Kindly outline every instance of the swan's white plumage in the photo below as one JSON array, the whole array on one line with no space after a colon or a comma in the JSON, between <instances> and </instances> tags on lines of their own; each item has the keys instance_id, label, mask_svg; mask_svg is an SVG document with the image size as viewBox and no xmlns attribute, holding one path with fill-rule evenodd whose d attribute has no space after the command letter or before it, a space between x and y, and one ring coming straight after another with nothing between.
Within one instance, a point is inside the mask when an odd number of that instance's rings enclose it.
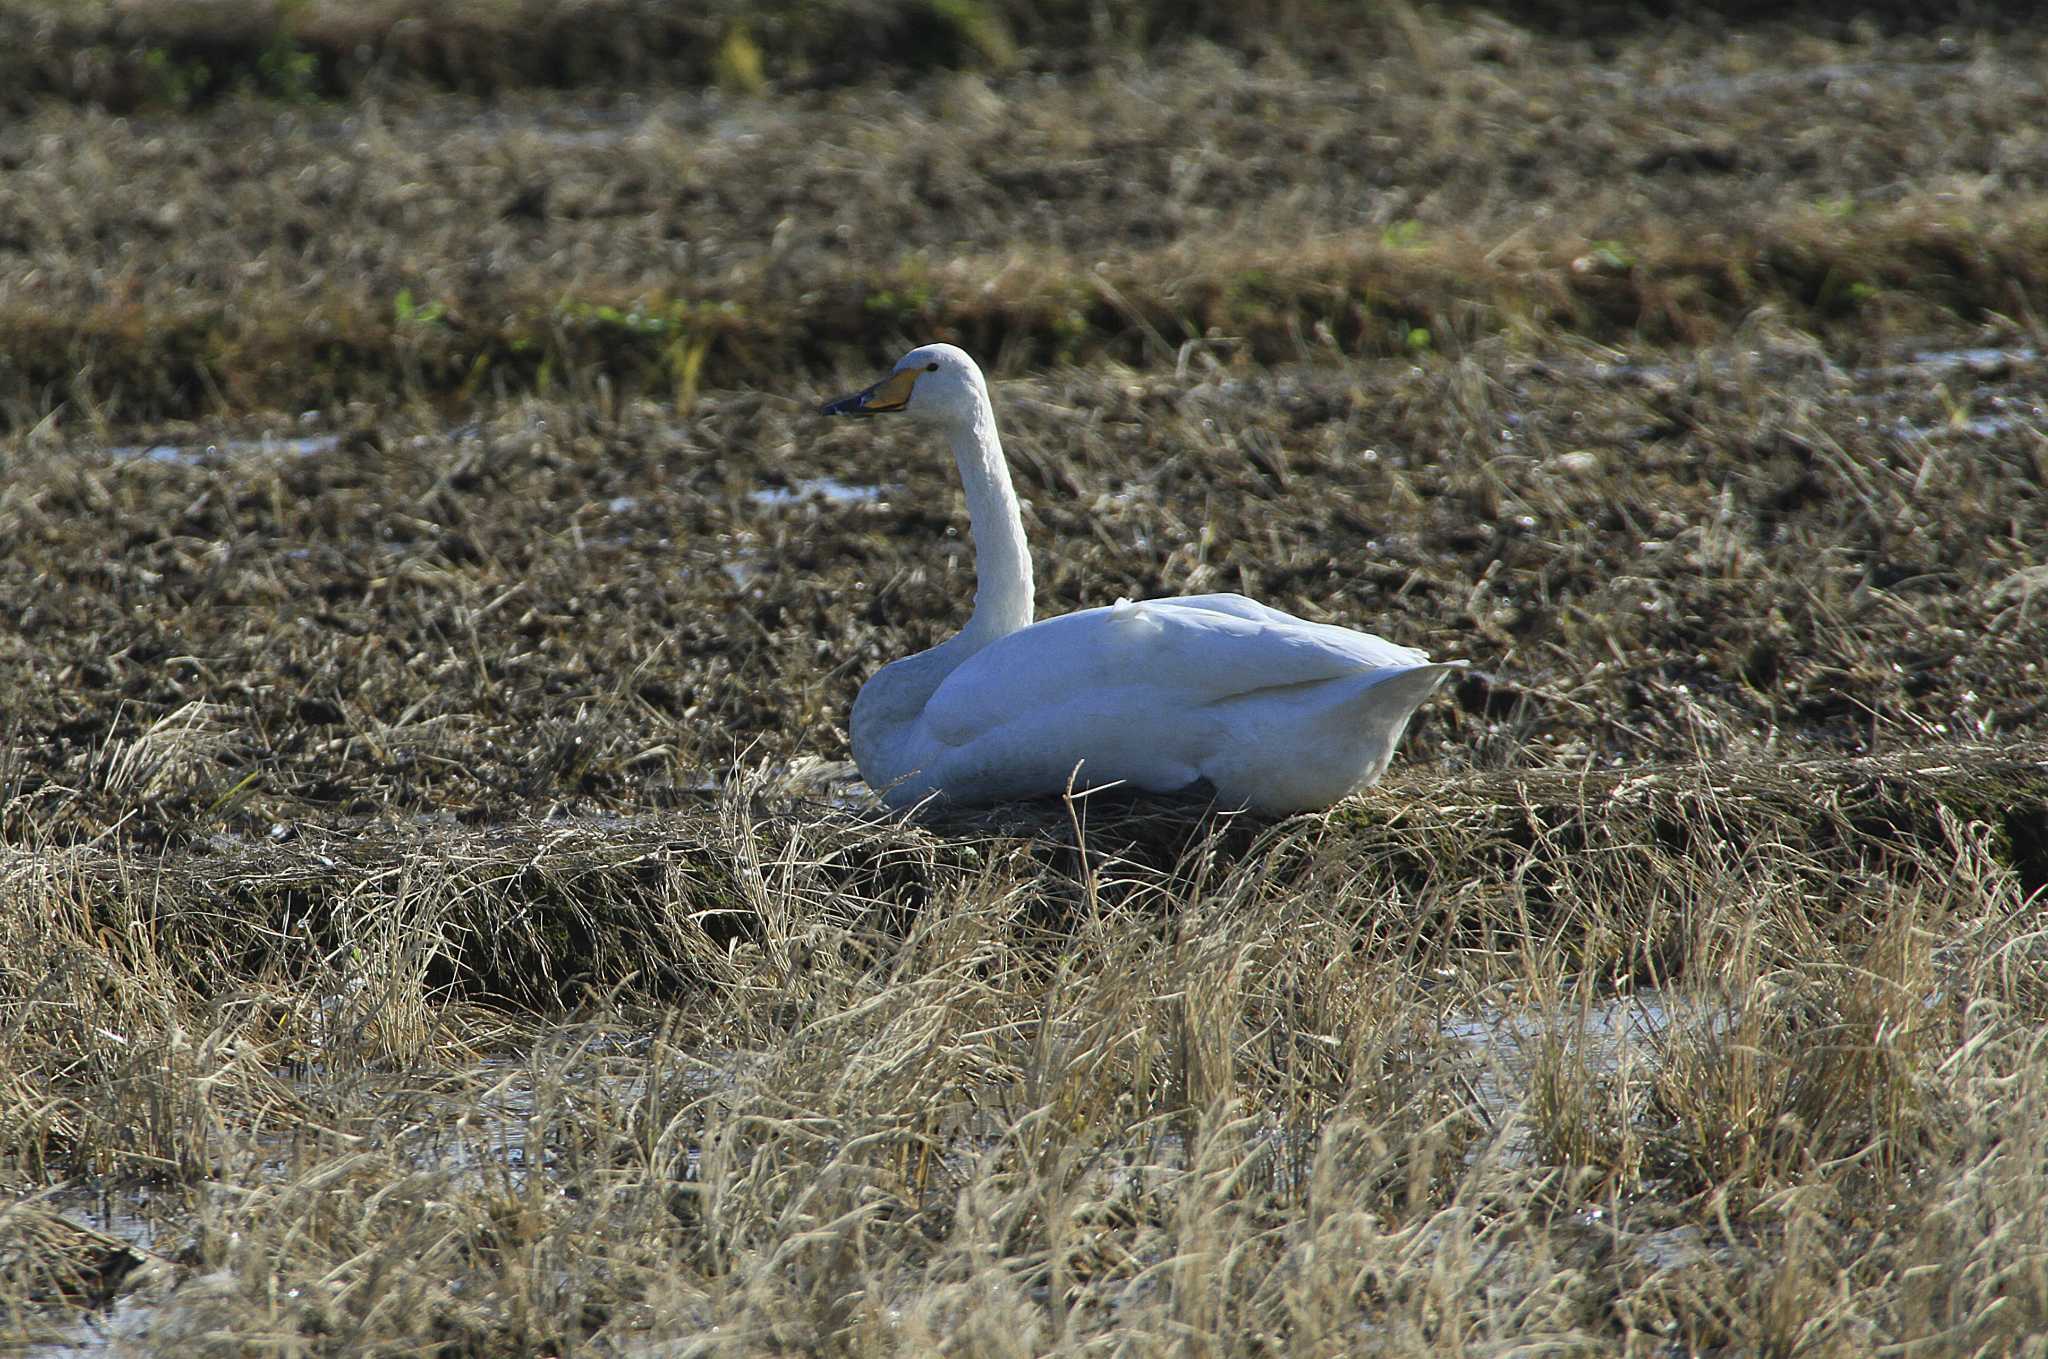
<instances>
[{"instance_id":1,"label":"swan's white plumage","mask_svg":"<svg viewBox=\"0 0 2048 1359\"><path fill-rule=\"evenodd\" d=\"M852 743L863 777L895 805L935 798L958 803L987 803L1114 783L1167 793L1207 781L1222 804L1277 814L1326 806L1379 778L1416 707L1462 662L1431 663L1423 652L1354 630L1306 621L1233 593L1118 603L1032 623L1029 556L981 374L966 353L935 344L912 351L881 384L826 406L826 414L900 409L939 424L950 433L967 492L977 552L976 613L963 632L937 647L883 667L863 687L852 712Z\"/></svg>"}]
</instances>

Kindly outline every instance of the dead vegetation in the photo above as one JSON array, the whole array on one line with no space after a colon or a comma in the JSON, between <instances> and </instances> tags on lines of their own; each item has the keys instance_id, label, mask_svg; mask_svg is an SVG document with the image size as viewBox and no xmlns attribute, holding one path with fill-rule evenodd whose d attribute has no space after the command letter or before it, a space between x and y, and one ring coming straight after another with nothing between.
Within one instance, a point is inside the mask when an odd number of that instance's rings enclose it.
<instances>
[{"instance_id":1,"label":"dead vegetation","mask_svg":"<svg viewBox=\"0 0 2048 1359\"><path fill-rule=\"evenodd\" d=\"M470 412L505 394L594 396L580 382L688 406L699 391L815 378L938 335L1018 369L1107 358L1156 369L1217 340L1258 363L1460 352L1489 336L1539 350L1565 338L1684 347L1727 337L1762 307L1840 350L1983 327L2031 328L2048 262L2038 128L2048 116L2037 32L1927 36L1671 28L1609 45L1486 24L1431 21L1393 45L1360 45L1340 72L1195 43L1162 61L1066 75L938 76L912 87L748 96L690 91L469 98L391 94L348 103L231 103L176 117L45 106L0 130L0 421L84 428L414 399Z\"/></svg>"},{"instance_id":2,"label":"dead vegetation","mask_svg":"<svg viewBox=\"0 0 2048 1359\"><path fill-rule=\"evenodd\" d=\"M1315 0L1259 0L1233 5L1124 0L1113 6L1014 0L816 0L801 4L723 0L681 8L644 0L423 0L152 0L12 0L0 9L0 106L16 112L49 100L95 104L115 112L186 110L231 98L364 97L423 87L492 96L538 87L561 89L713 86L735 94L829 88L957 70L1071 72L1125 65L1202 41L1340 70L1360 51L1403 50L1433 60L1432 17L1406 0L1344 5ZM1816 0L1791 6L1724 0L1694 8L1695 18L1798 19L1807 32L1866 36L1877 22L1909 34L1953 26L2010 27L2010 18L1965 0L1860 0L1849 7ZM1576 5L1550 0L1496 0L1466 13L1491 33L1513 33L1512 23L1579 40L1608 40L1646 28L1644 11L1612 0Z\"/></svg>"},{"instance_id":3,"label":"dead vegetation","mask_svg":"<svg viewBox=\"0 0 2048 1359\"><path fill-rule=\"evenodd\" d=\"M137 1345L243 1347L266 1336L337 1354L419 1343L465 1355L705 1346L726 1353L1250 1349L1416 1354L1534 1339L1584 1352L1856 1351L1918 1336L1937 1354L2004 1349L2048 1321L2038 1273L2047 944L2036 909L2042 846L1997 818L2043 798L2042 754L1959 749L1932 757L1784 765L1739 762L1588 779L1559 772L1403 780L1344 811L1263 829L1163 815L1131 821L1090 802L1036 825L906 827L733 789L699 813L614 824L526 824L425 849L364 836L142 862L114 845L9 856L0 884L12 968L3 1136L13 1173L145 1178L180 1268L130 1336ZM586 974L582 1021L518 1040L460 994L501 943L560 939L598 918L611 980ZM658 1022L617 1001L662 974L680 980ZM32 1325L48 1301L18 1296L11 1324Z\"/></svg>"}]
</instances>

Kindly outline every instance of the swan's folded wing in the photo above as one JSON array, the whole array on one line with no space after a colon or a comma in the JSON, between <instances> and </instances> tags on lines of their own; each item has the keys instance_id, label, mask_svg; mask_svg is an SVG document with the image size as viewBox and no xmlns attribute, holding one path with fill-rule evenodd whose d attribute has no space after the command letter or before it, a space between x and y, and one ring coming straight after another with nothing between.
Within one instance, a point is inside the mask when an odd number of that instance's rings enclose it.
<instances>
[{"instance_id":1,"label":"swan's folded wing","mask_svg":"<svg viewBox=\"0 0 2048 1359\"><path fill-rule=\"evenodd\" d=\"M1371 634L1335 625L1310 622L1237 593L1179 597L1147 602L1139 606L1148 609L1188 610L1230 616L1312 638L1323 647L1352 658L1361 667L1372 668L1429 664L1428 654L1416 648L1404 646Z\"/></svg>"},{"instance_id":2,"label":"swan's folded wing","mask_svg":"<svg viewBox=\"0 0 2048 1359\"><path fill-rule=\"evenodd\" d=\"M1264 690L1289 688L1348 677L1367 670L1427 664L1425 653L1352 630L1304 621L1237 595L1215 595L1119 604L1051 618L997 640L962 664L937 688L924 712L926 730L943 745L964 746L996 727L1097 697L1108 705L1128 705L1136 722L1171 718Z\"/></svg>"}]
</instances>

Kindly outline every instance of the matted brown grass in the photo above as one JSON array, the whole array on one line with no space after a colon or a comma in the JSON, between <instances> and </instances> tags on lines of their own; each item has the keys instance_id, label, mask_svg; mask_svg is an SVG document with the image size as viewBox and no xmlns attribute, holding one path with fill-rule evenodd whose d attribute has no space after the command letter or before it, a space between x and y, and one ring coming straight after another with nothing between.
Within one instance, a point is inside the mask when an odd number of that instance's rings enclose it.
<instances>
[{"instance_id":1,"label":"matted brown grass","mask_svg":"<svg viewBox=\"0 0 2048 1359\"><path fill-rule=\"evenodd\" d=\"M1536 1342L1581 1352L1855 1351L1916 1336L1935 1354L2002 1349L2048 1320L2038 1278L2048 941L2030 893L2043 848L1997 809L2041 803L2044 753L1955 749L1933 758L1401 779L1334 815L1259 827L1080 804L1028 826L907 826L734 790L700 813L615 824L526 825L421 849L363 836L145 864L112 845L8 858L0 888L12 972L4 1140L14 1174L142 1177L179 1268L157 1277L134 1343L359 1353L431 1342L451 1353L606 1352L668 1346L729 1352L1291 1351L1398 1354ZM581 1022L514 1037L461 997L500 947L542 958L601 919ZM618 1000L665 976L660 1019Z\"/></svg>"}]
</instances>

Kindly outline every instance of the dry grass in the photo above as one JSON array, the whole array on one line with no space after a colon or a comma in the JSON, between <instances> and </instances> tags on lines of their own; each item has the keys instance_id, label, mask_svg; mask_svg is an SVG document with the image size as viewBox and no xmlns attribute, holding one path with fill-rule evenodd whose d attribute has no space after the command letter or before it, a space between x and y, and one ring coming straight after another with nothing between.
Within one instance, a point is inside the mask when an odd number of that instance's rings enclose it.
<instances>
[{"instance_id":1,"label":"dry grass","mask_svg":"<svg viewBox=\"0 0 2048 1359\"><path fill-rule=\"evenodd\" d=\"M1859 1352L1911 1340L1932 1354L2001 1351L2048 1323L2040 1280L2048 943L2036 905L2042 845L2017 838L1996 809L2042 799L2043 752L1930 759L1398 782L1339 815L1255 828L1080 807L1031 831L903 826L728 794L701 814L616 825L521 826L432 853L370 839L145 865L112 847L10 857L0 887L11 959L5 1133L11 1175L144 1177L178 1269L158 1281L135 1344L237 1353L254 1344L360 1354L430 1342L445 1353L1070 1351L1432 1353L1537 1343L1570 1352ZM592 990L581 1021L510 1039L459 997L497 941L522 934L543 951L596 912L612 913L608 968L676 979L659 1020ZM297 899L317 941L265 915L269 893ZM211 890L219 919L206 942L190 939L194 900ZM1608 1019L1635 1010L1645 1026L1617 1044ZM19 1298L12 1324L33 1326L48 1302ZM1519 1045L1483 1035L1505 1024L1539 1035Z\"/></svg>"},{"instance_id":2,"label":"dry grass","mask_svg":"<svg viewBox=\"0 0 2048 1359\"><path fill-rule=\"evenodd\" d=\"M1198 43L1160 61L1055 77L958 75L894 89L758 96L594 90L492 101L410 95L127 118L55 105L0 127L0 422L83 426L416 398L471 409L504 392L645 394L686 407L698 392L871 363L876 354L939 335L1017 367L1108 357L1157 369L1209 344L1259 362L1460 351L1486 336L1544 349L1566 335L1616 343L1693 344L1727 336L1761 307L1841 348L1994 324L2032 327L2048 263L2035 130L2048 115L2038 32L1922 37L1676 28L1599 46L1486 23L1430 21L1426 63L1404 43L1359 45L1341 73Z\"/></svg>"},{"instance_id":3,"label":"dry grass","mask_svg":"<svg viewBox=\"0 0 2048 1359\"><path fill-rule=\"evenodd\" d=\"M1361 52L1399 51L1427 68L1443 58L1435 17L1406 0L1351 4L1314 0L1252 0L1238 4L1121 0L1113 5L983 0L811 0L805 4L719 0L682 8L642 0L151 0L10 0L0 7L0 106L18 110L51 99L100 105L117 112L184 110L239 96L299 102L316 97L360 97L423 87L495 96L527 88L715 86L731 94L828 88L956 70L1066 72L1113 68L1204 40L1327 69L1344 70ZM1695 9L1717 21L1798 20L1804 31L1863 38L1878 20L1911 34L1944 23L2011 29L2014 20L1964 0L1864 0L1843 16L1831 2L1761 7L1752 0L1725 0ZM1642 11L1622 3L1561 4L1554 0L1498 0L1480 8L1479 27L1500 42L1522 36L1515 25L1582 41L1630 38L1646 27Z\"/></svg>"}]
</instances>

